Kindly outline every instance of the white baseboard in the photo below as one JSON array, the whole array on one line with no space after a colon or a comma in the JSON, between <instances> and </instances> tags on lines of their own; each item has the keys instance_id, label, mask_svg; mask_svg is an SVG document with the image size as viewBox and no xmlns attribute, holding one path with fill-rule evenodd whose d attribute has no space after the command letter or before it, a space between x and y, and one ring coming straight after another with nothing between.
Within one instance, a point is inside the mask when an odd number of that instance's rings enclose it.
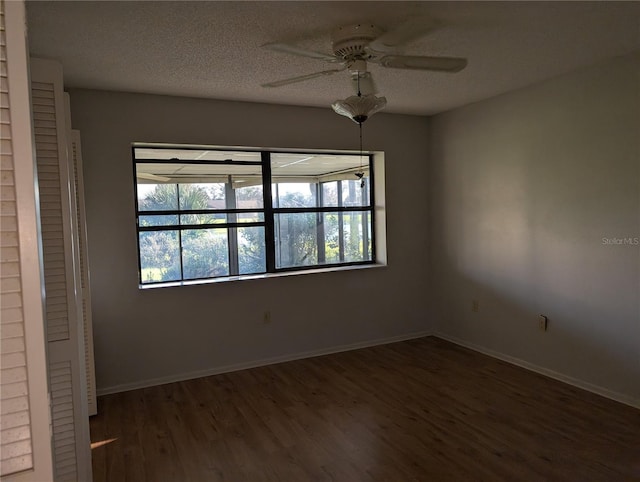
<instances>
[{"instance_id":1,"label":"white baseboard","mask_svg":"<svg viewBox=\"0 0 640 482\"><path fill-rule=\"evenodd\" d=\"M176 382L247 369L320 356L363 348L420 338L432 335L432 331L429 330L386 338L359 342L322 349L291 354L212 368L162 377L106 387L97 389L97 396L105 395Z\"/></svg>"},{"instance_id":2,"label":"white baseboard","mask_svg":"<svg viewBox=\"0 0 640 482\"><path fill-rule=\"evenodd\" d=\"M302 352L218 367L140 381L97 389L97 396L105 395L198 378L225 373L314 357L403 341L430 336L434 336L472 350L549 377L568 384L636 408L640 408L640 400L563 374L499 352L441 333L434 333L429 330L381 339L371 340L317 350Z\"/></svg>"},{"instance_id":3,"label":"white baseboard","mask_svg":"<svg viewBox=\"0 0 640 482\"><path fill-rule=\"evenodd\" d=\"M546 376L579 388L602 396L636 408L640 408L640 399L639 399L604 388L585 381L568 376L563 374L534 364L521 359L506 355L442 333L437 332L431 335L492 357L526 369Z\"/></svg>"}]
</instances>

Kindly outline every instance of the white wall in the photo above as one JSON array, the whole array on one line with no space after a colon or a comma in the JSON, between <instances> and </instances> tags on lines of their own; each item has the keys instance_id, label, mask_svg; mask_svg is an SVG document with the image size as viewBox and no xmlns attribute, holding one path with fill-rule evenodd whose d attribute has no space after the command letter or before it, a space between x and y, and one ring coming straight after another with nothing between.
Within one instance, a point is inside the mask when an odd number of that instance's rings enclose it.
<instances>
[{"instance_id":1,"label":"white wall","mask_svg":"<svg viewBox=\"0 0 640 482\"><path fill-rule=\"evenodd\" d=\"M431 293L437 305L437 331L450 338L517 360L634 404L640 404L640 245L603 245L603 238L640 238L640 118L639 55L619 59L431 118L430 130L430 253ZM538 331L537 314L549 316L549 331ZM472 299L479 300L479 312L471 312Z\"/></svg>"},{"instance_id":2,"label":"white wall","mask_svg":"<svg viewBox=\"0 0 640 482\"><path fill-rule=\"evenodd\" d=\"M428 330L428 307L423 297L426 289L427 204L426 185L427 164L426 118L378 113L364 125L364 148L386 152L387 248L389 267L381 268L173 288L138 290L138 281L133 189L133 170L130 147L133 141L274 147L348 149L358 148L357 124L326 109L293 107L83 90L71 90L72 125L81 131L84 167L98 392L131 388L152 380L178 378L182 375L339 346L412 334ZM272 323L263 325L263 310L272 310Z\"/></svg>"}]
</instances>

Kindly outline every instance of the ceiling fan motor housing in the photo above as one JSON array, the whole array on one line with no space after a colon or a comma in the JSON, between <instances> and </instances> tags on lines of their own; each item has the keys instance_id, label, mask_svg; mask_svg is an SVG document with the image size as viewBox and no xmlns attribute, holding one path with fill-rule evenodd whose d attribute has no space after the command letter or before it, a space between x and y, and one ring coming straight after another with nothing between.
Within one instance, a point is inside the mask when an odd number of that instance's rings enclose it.
<instances>
[{"instance_id":1,"label":"ceiling fan motor housing","mask_svg":"<svg viewBox=\"0 0 640 482\"><path fill-rule=\"evenodd\" d=\"M370 57L365 48L372 41L379 37L384 32L378 27L371 24L354 24L336 29L332 34L333 51L335 55L345 60L351 60L366 59Z\"/></svg>"}]
</instances>

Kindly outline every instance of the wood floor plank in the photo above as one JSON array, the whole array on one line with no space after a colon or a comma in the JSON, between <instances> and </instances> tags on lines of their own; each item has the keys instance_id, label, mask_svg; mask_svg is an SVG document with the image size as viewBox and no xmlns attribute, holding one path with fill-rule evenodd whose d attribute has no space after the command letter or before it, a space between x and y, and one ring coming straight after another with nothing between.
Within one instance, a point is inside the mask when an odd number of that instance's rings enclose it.
<instances>
[{"instance_id":1,"label":"wood floor plank","mask_svg":"<svg viewBox=\"0 0 640 482\"><path fill-rule=\"evenodd\" d=\"M541 481L640 481L640 410L635 409L433 337L419 339L99 397L99 414L91 419L94 481L171 481L283 482L324 481Z\"/></svg>"}]
</instances>

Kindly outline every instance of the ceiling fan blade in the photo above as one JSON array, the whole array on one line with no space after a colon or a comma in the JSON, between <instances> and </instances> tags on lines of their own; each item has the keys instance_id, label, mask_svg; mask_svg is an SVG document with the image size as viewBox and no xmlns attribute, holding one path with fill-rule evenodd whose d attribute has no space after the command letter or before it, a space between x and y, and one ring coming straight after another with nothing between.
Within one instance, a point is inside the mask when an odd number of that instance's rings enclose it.
<instances>
[{"instance_id":1,"label":"ceiling fan blade","mask_svg":"<svg viewBox=\"0 0 640 482\"><path fill-rule=\"evenodd\" d=\"M323 71L291 78L285 79L264 84L262 84L262 87L280 87L286 85L304 81L323 76L331 75L346 70L343 68L341 69L335 69Z\"/></svg>"},{"instance_id":2,"label":"ceiling fan blade","mask_svg":"<svg viewBox=\"0 0 640 482\"><path fill-rule=\"evenodd\" d=\"M354 92L358 93L358 86L360 91L363 95L374 94L378 93L377 87L370 72L361 72L363 73L352 74L350 81L352 85ZM359 83L358 80L358 75L359 77Z\"/></svg>"},{"instance_id":3,"label":"ceiling fan blade","mask_svg":"<svg viewBox=\"0 0 640 482\"><path fill-rule=\"evenodd\" d=\"M423 16L416 16L404 22L397 27L384 33L379 37L371 42L368 46L369 49L378 52L388 52L424 36L433 30L438 26L437 22L429 17Z\"/></svg>"},{"instance_id":4,"label":"ceiling fan blade","mask_svg":"<svg viewBox=\"0 0 640 482\"><path fill-rule=\"evenodd\" d=\"M274 51L305 57L331 62L342 61L342 59L329 54L305 49L293 45L281 43L269 43L262 45L262 47Z\"/></svg>"},{"instance_id":5,"label":"ceiling fan blade","mask_svg":"<svg viewBox=\"0 0 640 482\"><path fill-rule=\"evenodd\" d=\"M468 61L464 58L439 57L417 56L395 55L387 55L376 61L383 66L389 68L438 71L447 72L457 72L465 68Z\"/></svg>"}]
</instances>

